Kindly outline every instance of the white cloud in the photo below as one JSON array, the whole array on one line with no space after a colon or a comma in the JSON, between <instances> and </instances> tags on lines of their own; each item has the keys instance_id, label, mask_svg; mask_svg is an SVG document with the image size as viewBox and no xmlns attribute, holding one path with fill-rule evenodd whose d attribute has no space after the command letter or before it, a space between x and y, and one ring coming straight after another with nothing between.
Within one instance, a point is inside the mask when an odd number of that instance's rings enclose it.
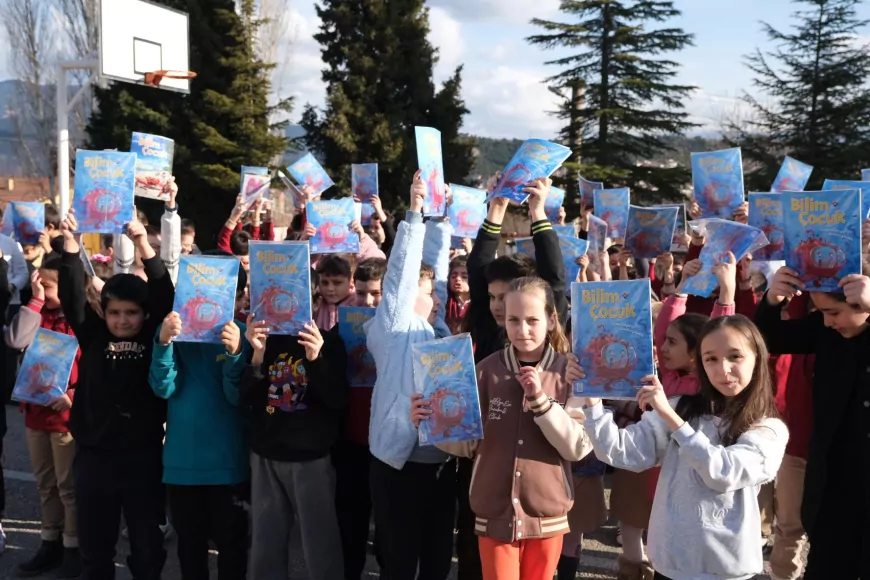
<instances>
[{"instance_id":1,"label":"white cloud","mask_svg":"<svg viewBox=\"0 0 870 580\"><path fill-rule=\"evenodd\" d=\"M533 18L548 18L557 12L560 4L559 0L431 0L432 6L445 8L458 18L464 21L484 21L491 22L496 21L514 24L525 24Z\"/></svg>"},{"instance_id":2,"label":"white cloud","mask_svg":"<svg viewBox=\"0 0 870 580\"><path fill-rule=\"evenodd\" d=\"M323 65L319 45L312 36L319 30L320 19L314 14L306 15L293 8L286 15L286 27L282 47L278 59L280 63L275 90L282 95L293 96L295 100L294 110L291 116L291 121L298 121L305 105L309 103L323 107L325 96L325 87L321 79L321 72Z\"/></svg>"},{"instance_id":3,"label":"white cloud","mask_svg":"<svg viewBox=\"0 0 870 580\"><path fill-rule=\"evenodd\" d=\"M718 132L722 131L726 123L731 122L741 123L751 117L753 113L751 107L736 94L720 93L713 93L699 88L685 102L685 109L690 117L690 121L699 125L693 132Z\"/></svg>"},{"instance_id":4,"label":"white cloud","mask_svg":"<svg viewBox=\"0 0 870 580\"><path fill-rule=\"evenodd\" d=\"M513 46L508 46L504 44L495 44L497 45L485 46L480 50L480 56L489 61L494 62L503 62L509 58L515 51Z\"/></svg>"},{"instance_id":5,"label":"white cloud","mask_svg":"<svg viewBox=\"0 0 870 580\"><path fill-rule=\"evenodd\" d=\"M460 63L464 50L464 41L461 24L450 15L446 10L433 6L429 11L429 21L430 29L428 39L433 46L438 49L439 60L434 69L433 76L437 85L449 77Z\"/></svg>"}]
</instances>

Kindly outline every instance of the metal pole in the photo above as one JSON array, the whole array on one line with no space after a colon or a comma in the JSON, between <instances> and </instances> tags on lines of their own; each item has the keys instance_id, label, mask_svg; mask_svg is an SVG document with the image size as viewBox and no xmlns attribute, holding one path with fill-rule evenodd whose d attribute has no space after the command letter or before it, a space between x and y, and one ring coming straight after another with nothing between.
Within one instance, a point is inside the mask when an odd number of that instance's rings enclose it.
<instances>
[{"instance_id":1,"label":"metal pole","mask_svg":"<svg viewBox=\"0 0 870 580\"><path fill-rule=\"evenodd\" d=\"M60 208L60 213L62 220L66 215L70 207L69 175L70 171L68 119L68 105L66 71L65 63L60 63L57 68L56 81L56 104L58 137L57 148L57 173L58 193Z\"/></svg>"}]
</instances>

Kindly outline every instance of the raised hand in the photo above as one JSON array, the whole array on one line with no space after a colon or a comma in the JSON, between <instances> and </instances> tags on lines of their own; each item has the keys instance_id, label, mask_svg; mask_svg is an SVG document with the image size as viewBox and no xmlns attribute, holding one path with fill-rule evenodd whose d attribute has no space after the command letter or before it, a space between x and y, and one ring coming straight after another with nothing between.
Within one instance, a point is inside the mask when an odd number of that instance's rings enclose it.
<instances>
[{"instance_id":1,"label":"raised hand","mask_svg":"<svg viewBox=\"0 0 870 580\"><path fill-rule=\"evenodd\" d=\"M68 253L80 253L80 246L77 237L76 232L78 228L78 224L75 216L75 212L73 208L70 208L67 215L63 220L60 227L62 234L64 237L64 251Z\"/></svg>"},{"instance_id":2,"label":"raised hand","mask_svg":"<svg viewBox=\"0 0 870 580\"><path fill-rule=\"evenodd\" d=\"M173 339L181 334L182 330L182 321L180 315L176 312L172 311L164 319L158 339L159 344L166 346L170 344Z\"/></svg>"},{"instance_id":3,"label":"raised hand","mask_svg":"<svg viewBox=\"0 0 870 580\"><path fill-rule=\"evenodd\" d=\"M424 201L427 194L427 186L422 177L422 170L418 170L415 174L410 190L410 211L417 213L422 213Z\"/></svg>"},{"instance_id":4,"label":"raised hand","mask_svg":"<svg viewBox=\"0 0 870 580\"><path fill-rule=\"evenodd\" d=\"M324 340L317 326L313 322L304 324L304 330L299 332L299 344L304 346L306 359L310 361L317 359L320 354Z\"/></svg>"},{"instance_id":5,"label":"raised hand","mask_svg":"<svg viewBox=\"0 0 870 580\"><path fill-rule=\"evenodd\" d=\"M262 354L265 349L268 335L268 323L265 321L255 321L255 313L251 312L247 318L245 337L251 345L255 353L259 353L262 361Z\"/></svg>"},{"instance_id":6,"label":"raised hand","mask_svg":"<svg viewBox=\"0 0 870 580\"><path fill-rule=\"evenodd\" d=\"M241 337L241 333L240 329L232 319L223 326L221 333L221 341L225 348L227 353L231 355L236 355L240 353L242 348Z\"/></svg>"},{"instance_id":7,"label":"raised hand","mask_svg":"<svg viewBox=\"0 0 870 580\"><path fill-rule=\"evenodd\" d=\"M720 290L719 299L720 304L727 305L733 304L736 291L736 270L737 264L736 259L733 253L729 252L724 261L716 263L711 269L711 273L715 275L718 281Z\"/></svg>"},{"instance_id":8,"label":"raised hand","mask_svg":"<svg viewBox=\"0 0 870 580\"><path fill-rule=\"evenodd\" d=\"M32 295L33 298L44 302L45 298L45 291L44 287L42 283L41 277L38 269L35 269L30 276Z\"/></svg>"},{"instance_id":9,"label":"raised hand","mask_svg":"<svg viewBox=\"0 0 870 580\"><path fill-rule=\"evenodd\" d=\"M411 397L411 409L410 418L413 425L419 428L420 422L423 421L428 420L433 411L430 407L430 403L428 400L424 400L422 394L413 394Z\"/></svg>"},{"instance_id":10,"label":"raised hand","mask_svg":"<svg viewBox=\"0 0 870 580\"><path fill-rule=\"evenodd\" d=\"M540 178L535 180L522 190L529 195L528 201L530 217L534 221L546 220L545 203L550 191L552 184L552 180L548 178Z\"/></svg>"},{"instance_id":11,"label":"raised hand","mask_svg":"<svg viewBox=\"0 0 870 580\"><path fill-rule=\"evenodd\" d=\"M526 366L520 368L516 377L520 383L527 397L533 397L541 391L541 381L537 369Z\"/></svg>"},{"instance_id":12,"label":"raised hand","mask_svg":"<svg viewBox=\"0 0 870 580\"><path fill-rule=\"evenodd\" d=\"M767 300L770 305L775 306L785 301L801 295L801 289L803 285L797 272L790 268L783 266L776 271L769 284L767 294Z\"/></svg>"},{"instance_id":13,"label":"raised hand","mask_svg":"<svg viewBox=\"0 0 870 580\"><path fill-rule=\"evenodd\" d=\"M870 280L867 276L856 274L851 274L839 280L839 286L843 289L846 300L846 302L859 308L865 312L870 312Z\"/></svg>"},{"instance_id":14,"label":"raised hand","mask_svg":"<svg viewBox=\"0 0 870 580\"><path fill-rule=\"evenodd\" d=\"M178 187L175 181L175 177L171 175L167 182L163 188L163 193L168 195L168 199L164 206L171 209L176 207L176 200L178 191Z\"/></svg>"}]
</instances>

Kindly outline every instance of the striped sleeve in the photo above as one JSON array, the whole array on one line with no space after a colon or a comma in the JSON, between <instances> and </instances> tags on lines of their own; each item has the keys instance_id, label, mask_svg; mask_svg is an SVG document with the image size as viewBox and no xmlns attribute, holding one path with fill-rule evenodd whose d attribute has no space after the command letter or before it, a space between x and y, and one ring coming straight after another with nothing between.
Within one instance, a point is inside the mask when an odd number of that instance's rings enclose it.
<instances>
[{"instance_id":1,"label":"striped sleeve","mask_svg":"<svg viewBox=\"0 0 870 580\"><path fill-rule=\"evenodd\" d=\"M501 224L496 224L490 221L485 219L481 226L481 230L493 235L499 235L501 231Z\"/></svg>"},{"instance_id":2,"label":"striped sleeve","mask_svg":"<svg viewBox=\"0 0 870 580\"><path fill-rule=\"evenodd\" d=\"M552 224L547 220L541 220L531 224L531 231L532 235L548 230L552 230Z\"/></svg>"},{"instance_id":3,"label":"striped sleeve","mask_svg":"<svg viewBox=\"0 0 870 580\"><path fill-rule=\"evenodd\" d=\"M526 397L529 409L537 416L546 413L549 409L551 404L549 399L543 391L540 391L536 397Z\"/></svg>"}]
</instances>

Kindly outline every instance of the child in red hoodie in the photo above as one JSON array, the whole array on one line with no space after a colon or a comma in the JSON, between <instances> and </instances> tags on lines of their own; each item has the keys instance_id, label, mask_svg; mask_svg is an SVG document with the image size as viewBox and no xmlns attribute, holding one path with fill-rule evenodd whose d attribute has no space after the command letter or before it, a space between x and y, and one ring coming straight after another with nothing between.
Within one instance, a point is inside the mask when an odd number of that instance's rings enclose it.
<instances>
[{"instance_id":1,"label":"child in red hoodie","mask_svg":"<svg viewBox=\"0 0 870 580\"><path fill-rule=\"evenodd\" d=\"M81 572L76 525L76 512L73 479L73 465L75 457L75 443L69 431L68 424L78 372L79 350L73 365L66 394L56 398L47 406L24 404L27 445L41 501L42 514L41 545L34 557L19 566L19 572L28 575L37 575L59 567L55 578L78 578ZM23 349L30 345L39 327L73 336L72 331L63 314L58 296L58 276L61 260L57 255L46 258L38 270L31 275L32 298L14 317L5 333L6 344L13 349Z\"/></svg>"}]
</instances>

